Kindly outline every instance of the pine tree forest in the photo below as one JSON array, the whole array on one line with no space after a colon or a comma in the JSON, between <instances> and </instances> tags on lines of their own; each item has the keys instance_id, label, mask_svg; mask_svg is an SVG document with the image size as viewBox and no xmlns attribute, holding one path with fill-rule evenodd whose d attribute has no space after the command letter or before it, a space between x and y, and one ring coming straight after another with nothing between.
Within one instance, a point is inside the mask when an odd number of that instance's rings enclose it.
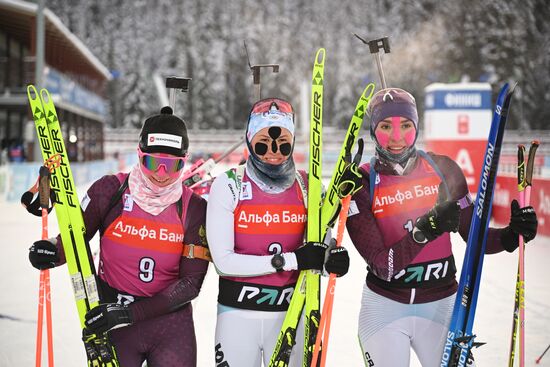
<instances>
[{"instance_id":1,"label":"pine tree forest","mask_svg":"<svg viewBox=\"0 0 550 367\"><path fill-rule=\"evenodd\" d=\"M390 36L391 53L382 57L388 85L407 89L415 95L422 111L424 87L433 82L483 81L491 83L495 94L504 81L518 81L520 87L514 103L518 104L509 123L511 129L547 129L550 118L550 9L547 0L402 0L225 0L48 0L46 4L91 50L115 75L108 87L109 111L108 124L114 127L137 127L145 117L158 111L160 102L154 85L154 75L192 77L191 91L182 101L182 116L195 128L243 128L253 99L252 79L243 44L246 40L252 64L279 63L280 72L262 77L262 95L286 98L298 108L301 85L311 78L311 69L316 50L321 46L327 49L325 73L325 120L328 125L344 126L363 86L370 81L379 82L376 66L367 46L352 34L356 33L366 39Z\"/></svg>"}]
</instances>

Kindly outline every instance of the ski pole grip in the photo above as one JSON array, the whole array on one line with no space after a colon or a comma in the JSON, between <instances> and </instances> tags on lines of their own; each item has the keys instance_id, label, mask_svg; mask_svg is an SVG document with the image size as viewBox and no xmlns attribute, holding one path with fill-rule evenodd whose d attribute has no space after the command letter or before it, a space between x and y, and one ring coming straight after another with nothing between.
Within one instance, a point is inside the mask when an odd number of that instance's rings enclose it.
<instances>
[{"instance_id":1,"label":"ski pole grip","mask_svg":"<svg viewBox=\"0 0 550 367\"><path fill-rule=\"evenodd\" d=\"M525 146L519 143L518 148L517 154L518 160L517 169L517 173L518 191L523 191L525 188L525 165L524 158L525 150Z\"/></svg>"},{"instance_id":2,"label":"ski pole grip","mask_svg":"<svg viewBox=\"0 0 550 367\"><path fill-rule=\"evenodd\" d=\"M528 156L526 172L525 177L525 182L527 186L531 186L532 182L532 178L533 174L535 157L536 151L540 144L539 141L536 140L531 143L531 147L530 147Z\"/></svg>"},{"instance_id":3,"label":"ski pole grip","mask_svg":"<svg viewBox=\"0 0 550 367\"><path fill-rule=\"evenodd\" d=\"M51 173L49 169L45 166L41 166L39 172L39 189L40 207L44 209L49 209L50 191L50 186L49 182Z\"/></svg>"}]
</instances>

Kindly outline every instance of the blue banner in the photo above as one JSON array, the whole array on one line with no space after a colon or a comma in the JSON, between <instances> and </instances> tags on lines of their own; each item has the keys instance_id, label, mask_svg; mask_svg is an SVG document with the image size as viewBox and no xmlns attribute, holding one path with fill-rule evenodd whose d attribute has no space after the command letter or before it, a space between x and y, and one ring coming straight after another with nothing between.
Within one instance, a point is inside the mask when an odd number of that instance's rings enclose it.
<instances>
[{"instance_id":1,"label":"blue banner","mask_svg":"<svg viewBox=\"0 0 550 367\"><path fill-rule=\"evenodd\" d=\"M96 94L84 88L61 73L50 67L45 73L45 80L44 84L51 94L55 94L60 95L61 99L65 102L73 104L79 107L97 114L105 118L106 115L106 101Z\"/></svg>"},{"instance_id":2,"label":"blue banner","mask_svg":"<svg viewBox=\"0 0 550 367\"><path fill-rule=\"evenodd\" d=\"M439 90L428 92L426 93L425 106L425 110L458 110L462 109L469 110L484 110L491 110L492 106L491 99L491 90L465 90Z\"/></svg>"}]
</instances>

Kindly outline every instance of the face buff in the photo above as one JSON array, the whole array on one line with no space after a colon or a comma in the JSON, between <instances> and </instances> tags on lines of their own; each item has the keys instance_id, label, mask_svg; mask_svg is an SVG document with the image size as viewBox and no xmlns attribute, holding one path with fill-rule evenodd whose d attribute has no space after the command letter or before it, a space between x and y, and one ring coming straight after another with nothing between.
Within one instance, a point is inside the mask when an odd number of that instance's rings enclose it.
<instances>
[{"instance_id":1,"label":"face buff","mask_svg":"<svg viewBox=\"0 0 550 367\"><path fill-rule=\"evenodd\" d=\"M282 163L277 165L266 163L259 156L266 154L268 147L266 144L258 143L255 146L259 148L259 152L251 147L247 139L247 144L248 148L251 153L247 162L247 170L249 170L253 177L257 178L256 183L260 181L265 184L264 188L269 188L269 192L273 190L281 192L292 186L295 180L295 165L291 155L292 151L292 145L288 143L283 143L279 147L274 139L270 147L275 154L279 149L282 154L290 157ZM275 130L272 134L269 130L270 137L275 136L280 136L280 127L272 127L268 130L275 129L279 129L279 134L277 135ZM263 154L259 154L263 151Z\"/></svg>"},{"instance_id":2,"label":"face buff","mask_svg":"<svg viewBox=\"0 0 550 367\"><path fill-rule=\"evenodd\" d=\"M140 167L140 163L136 164L130 173L129 180L129 189L134 201L138 204L141 209L155 216L159 214L170 205L178 201L181 197L183 191L182 182L180 179L169 185L164 187L158 187L147 178Z\"/></svg>"},{"instance_id":3,"label":"face buff","mask_svg":"<svg viewBox=\"0 0 550 367\"><path fill-rule=\"evenodd\" d=\"M282 128L287 129L294 137L294 119L292 107L289 103L283 100L275 98L271 98L259 101L253 106L249 117L246 134L246 143L250 154L247 164L247 170L250 176L264 191L275 192L281 192L292 186L295 180L295 166L292 155L294 142L290 143L277 144L277 139L282 135ZM270 148L273 153L279 152L288 158L283 163L275 165L263 161L260 157L266 154ZM272 140L271 144L257 143L252 147L250 142L256 133L267 126L268 134Z\"/></svg>"}]
</instances>

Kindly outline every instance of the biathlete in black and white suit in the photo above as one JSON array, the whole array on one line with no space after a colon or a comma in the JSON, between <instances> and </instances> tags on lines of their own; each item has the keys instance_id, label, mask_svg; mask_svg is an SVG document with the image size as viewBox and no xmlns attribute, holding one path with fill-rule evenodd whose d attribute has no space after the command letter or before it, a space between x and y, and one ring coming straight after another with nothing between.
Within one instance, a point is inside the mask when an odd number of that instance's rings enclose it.
<instances>
[{"instance_id":1,"label":"biathlete in black and white suit","mask_svg":"<svg viewBox=\"0 0 550 367\"><path fill-rule=\"evenodd\" d=\"M309 269L325 270L340 275L347 273L349 260L347 252L329 253L325 263L326 244L304 243L307 215L304 199L307 190L306 174L302 171L296 171L292 156L294 141L294 112L289 102L276 98L268 98L255 103L250 113L246 133L246 140L250 155L246 163L217 177L211 188L207 209L207 236L215 267L220 274L215 349L216 365L251 367L267 366L280 331L300 270ZM290 361L290 366L300 366L302 362L303 346L303 331L300 327Z\"/></svg>"}]
</instances>

